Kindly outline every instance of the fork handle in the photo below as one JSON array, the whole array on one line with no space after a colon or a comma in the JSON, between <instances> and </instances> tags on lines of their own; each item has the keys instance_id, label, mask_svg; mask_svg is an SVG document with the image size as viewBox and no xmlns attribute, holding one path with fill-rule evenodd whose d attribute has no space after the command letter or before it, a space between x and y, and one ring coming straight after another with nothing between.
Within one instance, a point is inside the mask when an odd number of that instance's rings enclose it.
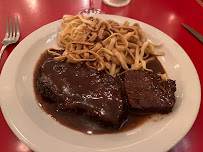
<instances>
[{"instance_id":1,"label":"fork handle","mask_svg":"<svg viewBox=\"0 0 203 152\"><path fill-rule=\"evenodd\" d=\"M3 45L0 52L0 61L2 56L2 55L4 51L7 46L8 45Z\"/></svg>"}]
</instances>

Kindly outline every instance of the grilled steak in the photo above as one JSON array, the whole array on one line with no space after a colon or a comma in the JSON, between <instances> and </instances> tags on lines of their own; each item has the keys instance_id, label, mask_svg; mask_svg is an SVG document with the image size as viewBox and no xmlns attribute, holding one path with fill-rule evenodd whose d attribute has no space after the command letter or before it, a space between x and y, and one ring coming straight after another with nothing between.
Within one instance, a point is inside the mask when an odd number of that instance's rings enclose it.
<instances>
[{"instance_id":1,"label":"grilled steak","mask_svg":"<svg viewBox=\"0 0 203 152\"><path fill-rule=\"evenodd\" d=\"M65 62L61 62L54 61L53 57L49 57L38 70L36 78L37 86L39 91L42 96L52 100L54 102L56 102L59 108L65 110L72 110L75 112L83 112L87 115L102 121L105 124L110 124L119 127L122 122L126 119L127 111L127 106L126 102L123 97L120 86L115 82L114 78L110 76L104 72L99 72L89 67L83 63L73 64Z\"/></svg>"},{"instance_id":2,"label":"grilled steak","mask_svg":"<svg viewBox=\"0 0 203 152\"><path fill-rule=\"evenodd\" d=\"M129 71L125 73L124 83L125 87L125 90L130 108L131 110L135 112L146 113L167 113L171 112L175 102L175 98L174 93L176 90L176 86L175 81L169 79L166 81L162 81L160 76L157 75L152 72L142 70L138 70L136 71Z\"/></svg>"}]
</instances>

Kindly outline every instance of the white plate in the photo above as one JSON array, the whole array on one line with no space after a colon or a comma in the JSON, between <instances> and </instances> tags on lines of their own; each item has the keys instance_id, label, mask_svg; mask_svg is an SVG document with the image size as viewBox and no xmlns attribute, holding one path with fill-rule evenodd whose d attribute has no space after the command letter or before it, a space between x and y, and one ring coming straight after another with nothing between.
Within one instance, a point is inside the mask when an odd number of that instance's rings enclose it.
<instances>
[{"instance_id":1,"label":"white plate","mask_svg":"<svg viewBox=\"0 0 203 152\"><path fill-rule=\"evenodd\" d=\"M0 80L0 95L1 107L5 118L9 126L19 139L35 151L45 151L54 152L58 151L85 152L101 151L116 152L128 152L135 151L142 152L151 151L149 152L167 151L179 141L189 131L197 116L200 104L200 83L197 73L193 64L185 52L177 43L164 33L153 27L142 22L124 17L108 15L98 15L96 16L105 19L113 19L121 24L126 20L132 23L138 22L141 26L149 39L154 42L163 42L163 45L158 49L166 52L165 56L159 58L170 78L176 80L177 85L176 100L177 100L172 113L164 117L155 117L133 130L127 132L115 134L93 135L87 135L70 129L59 124L43 111L39 107L36 102L33 87L33 73L35 65L41 53L50 47L57 47L57 36L60 29L61 20L49 24L37 30L24 39L13 51L10 55L3 68Z\"/></svg>"}]
</instances>

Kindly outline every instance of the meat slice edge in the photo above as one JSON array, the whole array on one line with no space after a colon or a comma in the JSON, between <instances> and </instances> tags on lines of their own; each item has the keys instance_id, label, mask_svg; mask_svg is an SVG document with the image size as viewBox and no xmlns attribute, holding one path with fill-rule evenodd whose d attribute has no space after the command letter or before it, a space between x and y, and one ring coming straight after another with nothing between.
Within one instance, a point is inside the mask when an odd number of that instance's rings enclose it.
<instances>
[{"instance_id":1,"label":"meat slice edge","mask_svg":"<svg viewBox=\"0 0 203 152\"><path fill-rule=\"evenodd\" d=\"M175 96L174 94L176 90L176 86L175 81L169 79L166 81L162 81L160 76L152 72L147 71L143 70L138 70L136 71L129 71L125 73L124 83L126 96L127 96L129 107L130 105L130 110L136 113L167 113L171 112L175 103Z\"/></svg>"},{"instance_id":2,"label":"meat slice edge","mask_svg":"<svg viewBox=\"0 0 203 152\"><path fill-rule=\"evenodd\" d=\"M106 124L114 125L115 127L119 127L126 118L127 116L127 106L119 85L115 82L114 78L110 76L104 72L99 72L87 66L83 63L74 64L63 62L57 62L52 58L48 58L38 70L36 78L37 86L39 91L42 96L51 100L57 103L59 108L65 110L72 110L76 112L85 112L83 113Z\"/></svg>"}]
</instances>

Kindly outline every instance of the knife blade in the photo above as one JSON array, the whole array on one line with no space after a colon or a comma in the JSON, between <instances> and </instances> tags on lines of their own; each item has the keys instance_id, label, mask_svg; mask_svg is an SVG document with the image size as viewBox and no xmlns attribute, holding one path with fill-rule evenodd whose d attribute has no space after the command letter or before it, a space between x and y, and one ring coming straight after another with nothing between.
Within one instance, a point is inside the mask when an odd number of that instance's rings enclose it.
<instances>
[{"instance_id":1,"label":"knife blade","mask_svg":"<svg viewBox=\"0 0 203 152\"><path fill-rule=\"evenodd\" d=\"M187 25L183 23L182 24L183 26L196 37L199 41L203 43L203 36L193 29Z\"/></svg>"}]
</instances>

